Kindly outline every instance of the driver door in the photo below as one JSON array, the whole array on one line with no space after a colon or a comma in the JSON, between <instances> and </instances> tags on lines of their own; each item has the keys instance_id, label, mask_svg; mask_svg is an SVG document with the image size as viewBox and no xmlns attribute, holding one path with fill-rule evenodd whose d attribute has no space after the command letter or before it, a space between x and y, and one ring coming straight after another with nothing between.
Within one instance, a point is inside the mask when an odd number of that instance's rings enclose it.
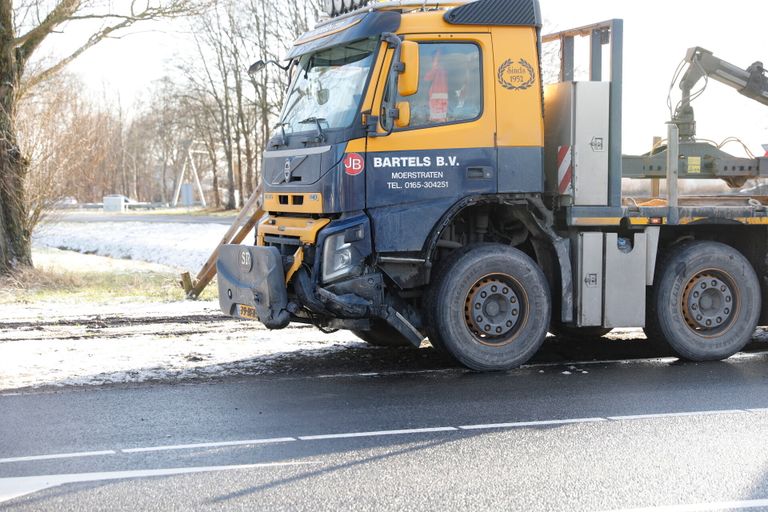
<instances>
[{"instance_id":1,"label":"driver door","mask_svg":"<svg viewBox=\"0 0 768 512\"><path fill-rule=\"evenodd\" d=\"M497 193L494 81L486 78L487 71L494 68L489 34L462 34L458 37L444 34L420 34L405 38L419 44L419 84L416 94L396 99L396 104L409 103L410 121L407 126L395 127L388 136L380 125L378 134L368 136L366 163L366 203L374 225L374 237L377 252L420 251L433 227L452 205L467 196ZM373 105L381 105L389 92L387 80L380 80Z\"/></svg>"}]
</instances>

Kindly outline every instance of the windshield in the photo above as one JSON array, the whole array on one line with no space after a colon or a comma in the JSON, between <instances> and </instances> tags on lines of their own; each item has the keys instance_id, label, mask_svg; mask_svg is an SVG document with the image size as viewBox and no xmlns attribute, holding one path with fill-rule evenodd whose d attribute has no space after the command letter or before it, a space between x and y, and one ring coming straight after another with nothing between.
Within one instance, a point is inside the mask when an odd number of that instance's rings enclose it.
<instances>
[{"instance_id":1,"label":"windshield","mask_svg":"<svg viewBox=\"0 0 768 512\"><path fill-rule=\"evenodd\" d=\"M373 53L376 47L376 39L367 39L357 42L321 51L301 57L294 81L285 104L281 120L283 127L288 133L315 130L319 122L322 129L346 128L354 121L373 59Z\"/></svg>"}]
</instances>

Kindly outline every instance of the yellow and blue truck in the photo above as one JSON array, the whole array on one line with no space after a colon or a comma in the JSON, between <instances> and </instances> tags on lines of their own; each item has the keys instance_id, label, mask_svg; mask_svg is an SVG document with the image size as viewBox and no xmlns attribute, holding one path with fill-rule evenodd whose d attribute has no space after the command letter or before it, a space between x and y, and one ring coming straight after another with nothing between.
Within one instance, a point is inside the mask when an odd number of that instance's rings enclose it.
<instances>
[{"instance_id":1,"label":"yellow and blue truck","mask_svg":"<svg viewBox=\"0 0 768 512\"><path fill-rule=\"evenodd\" d=\"M424 339L475 370L504 370L523 364L538 350L548 331L576 337L600 336L617 327L644 327L647 335L690 360L724 359L741 350L767 315L763 299L768 291L768 211L760 197L722 194L716 197L680 197L677 179L720 178L735 187L768 174L767 158L736 158L696 138L691 91L703 76L723 82L757 101L768 105L768 80L759 61L745 70L721 61L702 48L693 48L687 57L688 68L680 83L683 97L669 126L669 138L644 156L621 155L622 94L622 20L614 20L543 36L539 0L409 1L328 0L329 18L297 40L286 57L291 78L281 115L262 160L263 217L257 224L255 245L223 245L216 262L222 311L278 330L293 322L311 323L324 330L347 329L375 345L421 344ZM622 178L668 181L666 197L623 197ZM559 83L542 85L542 45L559 45ZM579 37L589 38L589 80L574 81L574 46Z\"/></svg>"}]
</instances>

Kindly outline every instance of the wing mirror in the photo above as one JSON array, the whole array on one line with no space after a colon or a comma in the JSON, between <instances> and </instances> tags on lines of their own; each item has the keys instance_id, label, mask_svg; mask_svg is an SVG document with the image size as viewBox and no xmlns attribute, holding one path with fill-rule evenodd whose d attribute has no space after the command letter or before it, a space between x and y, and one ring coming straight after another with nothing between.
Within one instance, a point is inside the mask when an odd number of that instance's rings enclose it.
<instances>
[{"instance_id":1,"label":"wing mirror","mask_svg":"<svg viewBox=\"0 0 768 512\"><path fill-rule=\"evenodd\" d=\"M263 60L259 60L251 65L248 70L248 75L253 75L261 71L265 68L266 64Z\"/></svg>"},{"instance_id":2,"label":"wing mirror","mask_svg":"<svg viewBox=\"0 0 768 512\"><path fill-rule=\"evenodd\" d=\"M324 105L328 102L330 94L330 93L329 89L322 88L317 91L316 96L316 100L319 105Z\"/></svg>"},{"instance_id":3,"label":"wing mirror","mask_svg":"<svg viewBox=\"0 0 768 512\"><path fill-rule=\"evenodd\" d=\"M287 71L290 67L290 63L284 66L279 64L277 61L273 60L266 61L260 60L252 64L249 68L247 72L250 77L261 71L269 64L273 64L282 70Z\"/></svg>"},{"instance_id":4,"label":"wing mirror","mask_svg":"<svg viewBox=\"0 0 768 512\"><path fill-rule=\"evenodd\" d=\"M410 108L410 103L406 101L402 102L398 102L396 107L398 114L394 124L398 128L405 128L409 126L411 121Z\"/></svg>"},{"instance_id":5,"label":"wing mirror","mask_svg":"<svg viewBox=\"0 0 768 512\"><path fill-rule=\"evenodd\" d=\"M413 41L402 41L400 47L400 67L398 81L398 92L401 97L411 96L418 91L420 66L419 61L419 44Z\"/></svg>"}]
</instances>

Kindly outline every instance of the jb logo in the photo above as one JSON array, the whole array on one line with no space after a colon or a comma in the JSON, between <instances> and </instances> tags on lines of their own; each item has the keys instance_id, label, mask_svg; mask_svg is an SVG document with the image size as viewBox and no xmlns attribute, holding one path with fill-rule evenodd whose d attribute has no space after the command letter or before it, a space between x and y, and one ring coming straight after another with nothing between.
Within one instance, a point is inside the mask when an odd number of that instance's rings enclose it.
<instances>
[{"instance_id":1,"label":"jb logo","mask_svg":"<svg viewBox=\"0 0 768 512\"><path fill-rule=\"evenodd\" d=\"M364 160L359 154L355 153L349 153L344 159L343 163L346 175L354 176L358 175L362 173L365 165Z\"/></svg>"}]
</instances>

